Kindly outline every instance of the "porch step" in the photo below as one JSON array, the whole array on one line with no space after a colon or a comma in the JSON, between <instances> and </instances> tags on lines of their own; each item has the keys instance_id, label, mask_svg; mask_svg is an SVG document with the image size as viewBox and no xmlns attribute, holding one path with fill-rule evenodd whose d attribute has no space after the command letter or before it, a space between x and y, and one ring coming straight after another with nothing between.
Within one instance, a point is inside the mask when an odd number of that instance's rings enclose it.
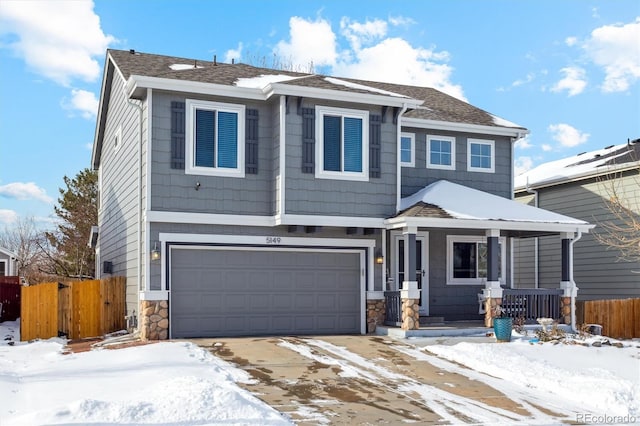
<instances>
[{"instance_id":1,"label":"porch step","mask_svg":"<svg viewBox=\"0 0 640 426\"><path fill-rule=\"evenodd\" d=\"M419 321L420 325L423 326L444 325L444 317L428 316L420 316Z\"/></svg>"}]
</instances>

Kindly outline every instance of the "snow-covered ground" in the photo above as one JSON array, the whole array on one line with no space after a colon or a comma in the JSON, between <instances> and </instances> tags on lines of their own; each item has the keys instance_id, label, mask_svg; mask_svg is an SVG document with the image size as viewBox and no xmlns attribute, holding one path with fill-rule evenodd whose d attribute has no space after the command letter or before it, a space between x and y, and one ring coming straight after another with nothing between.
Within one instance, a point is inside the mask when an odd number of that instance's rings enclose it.
<instances>
[{"instance_id":1,"label":"snow-covered ground","mask_svg":"<svg viewBox=\"0 0 640 426\"><path fill-rule=\"evenodd\" d=\"M63 356L64 340L56 339L28 343L19 341L19 322L0 323L0 425L83 424L91 423L114 424L206 425L211 424L240 425L265 425L290 424L286 418L236 384L251 380L247 374L189 342L166 342L115 350L101 349ZM623 348L610 346L592 347L562 344L532 344L525 338L517 338L510 343L488 343L486 339L458 338L453 341L438 339L410 339L411 347L399 343L393 348L422 361L432 363L443 370L462 374L496 388L541 417L527 420L533 423L548 423L550 416L536 407L559 410L585 423L640 422L640 341L625 341ZM344 348L331 347L319 340L305 340L308 348L320 346L334 354L337 364L352 358L358 365L366 362ZM479 410L473 401L440 392L432 397L469 405L469 410ZM303 353L308 352L303 346L291 349ZM357 370L343 372L361 374ZM603 338L591 338L587 343Z\"/></svg>"}]
</instances>

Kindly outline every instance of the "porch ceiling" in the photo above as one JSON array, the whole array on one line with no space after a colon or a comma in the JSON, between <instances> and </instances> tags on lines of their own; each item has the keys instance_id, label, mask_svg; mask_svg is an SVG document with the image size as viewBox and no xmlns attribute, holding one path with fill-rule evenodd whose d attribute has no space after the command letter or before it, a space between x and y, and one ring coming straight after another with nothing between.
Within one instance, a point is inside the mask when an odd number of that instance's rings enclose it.
<instances>
[{"instance_id":1,"label":"porch ceiling","mask_svg":"<svg viewBox=\"0 0 640 426\"><path fill-rule=\"evenodd\" d=\"M466 229L494 229L515 231L523 236L534 236L543 233L576 232L587 232L595 226L587 222L528 205L444 180L440 180L401 200L401 211L395 216L386 220L385 223L389 229L405 227L420 227Z\"/></svg>"}]
</instances>

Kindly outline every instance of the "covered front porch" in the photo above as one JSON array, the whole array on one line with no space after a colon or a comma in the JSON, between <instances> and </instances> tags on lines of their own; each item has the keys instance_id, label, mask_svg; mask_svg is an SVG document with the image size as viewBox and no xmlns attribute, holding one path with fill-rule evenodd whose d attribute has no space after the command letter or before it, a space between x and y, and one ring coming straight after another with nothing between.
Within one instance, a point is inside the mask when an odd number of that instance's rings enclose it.
<instances>
[{"instance_id":1,"label":"covered front porch","mask_svg":"<svg viewBox=\"0 0 640 426\"><path fill-rule=\"evenodd\" d=\"M573 278L573 244L594 226L588 223L446 181L438 181L415 194L402 200L400 212L395 216L386 220L387 230L383 235L383 291L367 291L367 317L370 331L377 326L399 328L406 331L424 328L447 327L455 334L455 330L492 327L494 317L502 315L517 318L525 324L535 324L538 317L551 318L561 324L575 326L575 298L578 290ZM543 236L556 235L561 249L560 269L557 278L558 286L553 288L519 289L514 279L514 240Z\"/></svg>"}]
</instances>

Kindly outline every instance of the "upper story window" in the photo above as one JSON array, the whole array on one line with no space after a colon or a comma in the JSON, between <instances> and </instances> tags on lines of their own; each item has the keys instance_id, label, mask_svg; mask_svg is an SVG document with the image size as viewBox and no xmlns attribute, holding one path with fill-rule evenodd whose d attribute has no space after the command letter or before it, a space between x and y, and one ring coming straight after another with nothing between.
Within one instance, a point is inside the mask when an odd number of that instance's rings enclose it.
<instances>
[{"instance_id":1,"label":"upper story window","mask_svg":"<svg viewBox=\"0 0 640 426\"><path fill-rule=\"evenodd\" d=\"M427 135L427 168L439 169L455 170L455 138L444 136L437 136Z\"/></svg>"},{"instance_id":2,"label":"upper story window","mask_svg":"<svg viewBox=\"0 0 640 426\"><path fill-rule=\"evenodd\" d=\"M411 133L401 133L401 137L400 156L401 166L410 167L414 167L415 163L415 134Z\"/></svg>"},{"instance_id":3,"label":"upper story window","mask_svg":"<svg viewBox=\"0 0 640 426\"><path fill-rule=\"evenodd\" d=\"M316 130L317 134L316 153L319 167L316 167L316 177L323 178L367 181L369 176L368 170L369 138L368 134L369 124L369 112L365 111L317 106L316 111L317 123Z\"/></svg>"},{"instance_id":4,"label":"upper story window","mask_svg":"<svg viewBox=\"0 0 640 426\"><path fill-rule=\"evenodd\" d=\"M454 285L482 284L487 277L487 249L486 238L481 236L467 236L449 235L447 238L447 284ZM499 237L499 244L498 261L499 281L504 284L504 278L506 274L506 248L506 241L504 237Z\"/></svg>"},{"instance_id":5,"label":"upper story window","mask_svg":"<svg viewBox=\"0 0 640 426\"><path fill-rule=\"evenodd\" d=\"M185 172L191 174L244 177L244 148L245 106L232 104L192 100L186 100L186 125L185 142L186 163Z\"/></svg>"},{"instance_id":6,"label":"upper story window","mask_svg":"<svg viewBox=\"0 0 640 426\"><path fill-rule=\"evenodd\" d=\"M469 139L467 149L467 171L486 172L494 173L495 167L495 145L493 140Z\"/></svg>"}]
</instances>

